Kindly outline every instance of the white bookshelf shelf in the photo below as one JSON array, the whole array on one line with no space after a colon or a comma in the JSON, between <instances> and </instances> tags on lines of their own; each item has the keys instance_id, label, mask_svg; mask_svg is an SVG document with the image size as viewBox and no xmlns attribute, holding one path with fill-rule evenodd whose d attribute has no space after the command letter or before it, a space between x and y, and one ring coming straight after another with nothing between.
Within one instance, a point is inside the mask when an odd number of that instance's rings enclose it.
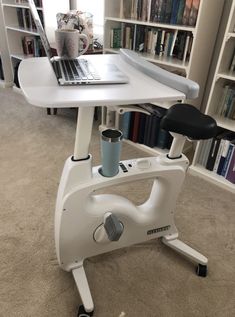
<instances>
[{"instance_id":1,"label":"white bookshelf shelf","mask_svg":"<svg viewBox=\"0 0 235 317\"><path fill-rule=\"evenodd\" d=\"M11 26L6 26L7 31L8 30L12 30L13 31L25 33L35 36L39 36L39 35L36 30L28 29L21 27L17 26L13 26L13 25Z\"/></svg>"},{"instance_id":2,"label":"white bookshelf shelf","mask_svg":"<svg viewBox=\"0 0 235 317\"><path fill-rule=\"evenodd\" d=\"M161 57L155 56L151 54L145 53L141 53L138 55L140 55L149 61L160 65L168 66L174 68L180 69L184 71L185 72L187 71L189 64L188 62L183 62L175 58L170 57L166 57L162 56ZM106 48L104 49L106 53L118 53L120 49Z\"/></svg>"},{"instance_id":3,"label":"white bookshelf shelf","mask_svg":"<svg viewBox=\"0 0 235 317\"><path fill-rule=\"evenodd\" d=\"M213 116L219 126L225 129L235 132L235 120L230 120L232 119L222 117L217 115L215 115Z\"/></svg>"},{"instance_id":4,"label":"white bookshelf shelf","mask_svg":"<svg viewBox=\"0 0 235 317\"><path fill-rule=\"evenodd\" d=\"M105 21L112 21L122 23L134 24L143 25L150 27L156 27L168 29L175 30L180 30L184 31L193 32L195 31L195 27L176 25L162 23L158 23L148 22L137 20L120 18L110 17L105 17Z\"/></svg>"},{"instance_id":5,"label":"white bookshelf shelf","mask_svg":"<svg viewBox=\"0 0 235 317\"><path fill-rule=\"evenodd\" d=\"M230 71L226 71L228 72L219 73L217 74L217 78L221 78L233 81L235 80L235 73Z\"/></svg>"},{"instance_id":6,"label":"white bookshelf shelf","mask_svg":"<svg viewBox=\"0 0 235 317\"><path fill-rule=\"evenodd\" d=\"M235 193L235 185L228 181L223 177L205 169L204 167L197 164L198 165L191 165L189 168L190 175L199 176L206 180L227 190L233 193Z\"/></svg>"}]
</instances>

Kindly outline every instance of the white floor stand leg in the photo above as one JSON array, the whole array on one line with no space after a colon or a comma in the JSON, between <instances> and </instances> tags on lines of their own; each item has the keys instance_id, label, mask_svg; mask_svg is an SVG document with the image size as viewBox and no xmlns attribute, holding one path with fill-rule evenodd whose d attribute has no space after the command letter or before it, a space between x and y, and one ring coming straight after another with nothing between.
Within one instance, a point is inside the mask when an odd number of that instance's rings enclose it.
<instances>
[{"instance_id":1,"label":"white floor stand leg","mask_svg":"<svg viewBox=\"0 0 235 317\"><path fill-rule=\"evenodd\" d=\"M171 248L176 251L190 259L192 261L196 263L196 264L207 265L208 261L208 259L204 256L181 241L177 239L169 240L171 239L167 237L163 237L162 240L163 243Z\"/></svg>"},{"instance_id":2,"label":"white floor stand leg","mask_svg":"<svg viewBox=\"0 0 235 317\"><path fill-rule=\"evenodd\" d=\"M86 276L86 274L83 266L79 267L79 268L72 270L73 276L80 295L82 302L84 307L87 312L91 312L94 310L94 306L88 282Z\"/></svg>"}]
</instances>

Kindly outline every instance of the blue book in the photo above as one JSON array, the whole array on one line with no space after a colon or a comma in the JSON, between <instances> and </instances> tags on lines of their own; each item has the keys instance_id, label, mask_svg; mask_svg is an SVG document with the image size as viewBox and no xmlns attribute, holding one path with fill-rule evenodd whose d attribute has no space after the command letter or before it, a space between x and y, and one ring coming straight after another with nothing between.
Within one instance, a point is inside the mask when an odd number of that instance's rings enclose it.
<instances>
[{"instance_id":1,"label":"blue book","mask_svg":"<svg viewBox=\"0 0 235 317\"><path fill-rule=\"evenodd\" d=\"M125 113L124 113L122 121L122 129L121 129L123 133L123 137L126 139L128 139L129 135L130 124L131 116L131 112L127 112Z\"/></svg>"},{"instance_id":2,"label":"blue book","mask_svg":"<svg viewBox=\"0 0 235 317\"><path fill-rule=\"evenodd\" d=\"M234 146L234 144L230 143L227 155L225 159L225 160L221 174L221 176L225 177L227 172L228 167L230 163L231 158Z\"/></svg>"},{"instance_id":3,"label":"blue book","mask_svg":"<svg viewBox=\"0 0 235 317\"><path fill-rule=\"evenodd\" d=\"M172 10L171 15L170 24L176 24L177 22L177 17L179 8L180 0L174 0L172 4Z\"/></svg>"}]
</instances>

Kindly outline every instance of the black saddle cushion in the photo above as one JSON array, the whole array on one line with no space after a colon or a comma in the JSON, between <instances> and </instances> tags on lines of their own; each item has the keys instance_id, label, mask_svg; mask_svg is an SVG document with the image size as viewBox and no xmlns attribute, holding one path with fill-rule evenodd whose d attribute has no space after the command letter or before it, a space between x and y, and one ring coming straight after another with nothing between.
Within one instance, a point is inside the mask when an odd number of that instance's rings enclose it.
<instances>
[{"instance_id":1,"label":"black saddle cushion","mask_svg":"<svg viewBox=\"0 0 235 317\"><path fill-rule=\"evenodd\" d=\"M200 112L198 109L191 105L183 103L179 103L174 105L168 109L166 115L162 118L161 123L161 128L170 132L173 132L184 135L190 138L195 140L208 139L214 137L217 133L217 125L215 120L211 117Z\"/></svg>"}]
</instances>

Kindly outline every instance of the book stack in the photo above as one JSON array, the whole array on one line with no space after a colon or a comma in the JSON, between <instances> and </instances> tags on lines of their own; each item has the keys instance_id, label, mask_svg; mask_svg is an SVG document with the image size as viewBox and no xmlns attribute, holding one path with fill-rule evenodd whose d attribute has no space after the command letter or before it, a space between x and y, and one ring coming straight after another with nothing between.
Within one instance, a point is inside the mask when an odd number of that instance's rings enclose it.
<instances>
[{"instance_id":1,"label":"book stack","mask_svg":"<svg viewBox=\"0 0 235 317\"><path fill-rule=\"evenodd\" d=\"M217 113L219 116L231 119L231 120L235 120L235 86L233 85L226 85L223 87L223 91L221 99L219 103L219 105Z\"/></svg>"},{"instance_id":2,"label":"book stack","mask_svg":"<svg viewBox=\"0 0 235 317\"><path fill-rule=\"evenodd\" d=\"M123 2L123 13L122 11L123 18L128 19L132 19L136 20L147 21L148 17L149 5L150 1L148 0L126 0L124 1Z\"/></svg>"},{"instance_id":3,"label":"book stack","mask_svg":"<svg viewBox=\"0 0 235 317\"><path fill-rule=\"evenodd\" d=\"M120 28L113 28L111 31L111 48L125 48L134 50L139 52L148 53L154 56L174 57L184 62L189 60L193 41L193 37L191 32L174 30L174 31L168 29L147 27L142 25L132 24L126 23L122 23Z\"/></svg>"},{"instance_id":4,"label":"book stack","mask_svg":"<svg viewBox=\"0 0 235 317\"><path fill-rule=\"evenodd\" d=\"M150 104L142 104L138 107L141 107L149 112L149 115L143 113L137 112L129 112L124 114L121 123L120 129L122 130L124 138L128 139L136 143L143 144L151 148L156 147L163 149L169 149L172 141L171 135L166 131L160 128L161 118L166 114L166 109Z\"/></svg>"},{"instance_id":5,"label":"book stack","mask_svg":"<svg viewBox=\"0 0 235 317\"><path fill-rule=\"evenodd\" d=\"M39 57L46 56L45 51L42 44L41 40L39 37L29 36L25 36L22 38L22 42L23 52L27 57Z\"/></svg>"},{"instance_id":6,"label":"book stack","mask_svg":"<svg viewBox=\"0 0 235 317\"><path fill-rule=\"evenodd\" d=\"M235 133L226 130L218 133L215 138L203 141L198 161L198 163L204 167L208 170L219 175L235 185Z\"/></svg>"},{"instance_id":7,"label":"book stack","mask_svg":"<svg viewBox=\"0 0 235 317\"><path fill-rule=\"evenodd\" d=\"M31 31L36 31L36 26L34 22L33 18L29 9L25 8L18 8L16 9L17 13L18 24L20 28L28 29ZM40 9L38 12L40 19L42 23L43 26L44 24L43 14L41 10Z\"/></svg>"},{"instance_id":8,"label":"book stack","mask_svg":"<svg viewBox=\"0 0 235 317\"><path fill-rule=\"evenodd\" d=\"M123 8L121 8L121 14L123 18L144 21L150 20L150 22L172 24L180 25L195 26L197 21L198 12L200 3L200 0L143 0L124 0L123 3ZM151 7L149 6L151 2ZM150 11L150 16L148 15Z\"/></svg>"}]
</instances>

